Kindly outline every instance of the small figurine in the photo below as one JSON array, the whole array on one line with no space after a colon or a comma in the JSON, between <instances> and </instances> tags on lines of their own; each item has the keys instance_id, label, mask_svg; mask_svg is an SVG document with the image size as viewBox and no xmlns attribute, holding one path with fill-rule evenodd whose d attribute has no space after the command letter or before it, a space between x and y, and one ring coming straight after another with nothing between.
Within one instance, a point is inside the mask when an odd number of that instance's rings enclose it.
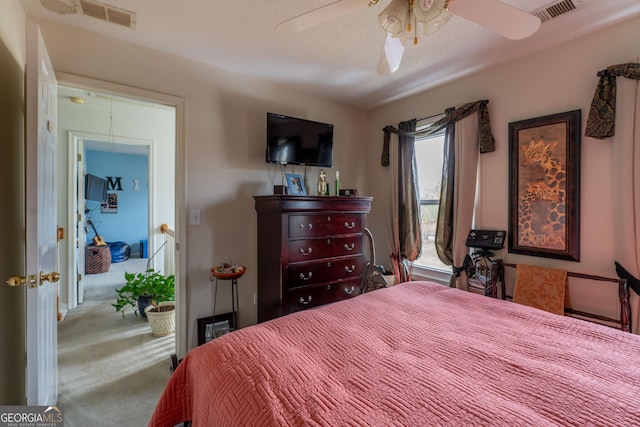
<instances>
[{"instance_id":1,"label":"small figurine","mask_svg":"<svg viewBox=\"0 0 640 427\"><path fill-rule=\"evenodd\" d=\"M328 184L326 178L326 174L323 169L322 171L321 169L319 176L318 187L318 195L322 196L325 195L329 195L329 189Z\"/></svg>"}]
</instances>

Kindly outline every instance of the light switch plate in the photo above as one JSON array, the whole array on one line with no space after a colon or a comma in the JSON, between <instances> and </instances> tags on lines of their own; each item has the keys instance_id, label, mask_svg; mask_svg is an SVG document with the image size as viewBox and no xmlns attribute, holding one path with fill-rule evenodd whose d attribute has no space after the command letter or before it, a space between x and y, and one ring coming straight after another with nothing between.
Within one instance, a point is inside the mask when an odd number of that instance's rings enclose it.
<instances>
[{"instance_id":1,"label":"light switch plate","mask_svg":"<svg viewBox=\"0 0 640 427\"><path fill-rule=\"evenodd\" d=\"M190 225L200 225L200 210L198 209L192 209L190 212Z\"/></svg>"}]
</instances>

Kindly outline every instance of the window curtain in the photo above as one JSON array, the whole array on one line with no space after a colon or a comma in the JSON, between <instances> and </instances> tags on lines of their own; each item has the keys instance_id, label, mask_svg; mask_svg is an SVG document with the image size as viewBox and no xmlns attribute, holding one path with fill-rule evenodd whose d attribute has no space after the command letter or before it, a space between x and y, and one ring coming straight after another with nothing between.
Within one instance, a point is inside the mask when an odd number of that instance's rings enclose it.
<instances>
[{"instance_id":1,"label":"window curtain","mask_svg":"<svg viewBox=\"0 0 640 427\"><path fill-rule=\"evenodd\" d=\"M409 134L415 132L417 120L413 119L398 124L399 133L393 137L394 150L392 154L394 158L392 170L392 217L390 221L390 235L392 247L391 255L393 272L399 282L410 280L410 263L419 257L421 249L420 201L418 192L417 173L417 167L415 157L415 137ZM413 220L418 217L418 221Z\"/></svg>"},{"instance_id":2,"label":"window curtain","mask_svg":"<svg viewBox=\"0 0 640 427\"><path fill-rule=\"evenodd\" d=\"M475 203L475 195L478 154L495 151L495 142L491 131L487 107L488 99L466 104L458 108L450 108L445 111L445 117L432 125L419 131L398 129L388 126L384 128L384 141L381 162L382 166L390 166L390 151L391 133L398 134L398 165L405 163L398 169L415 170L414 140L416 136L426 136L445 129L445 153L439 214L436 229L436 247L440 258L446 265L453 265L452 285L463 288L467 286L466 275L459 281L455 279L461 274L467 250L465 244L473 216L473 207ZM406 217L397 212L398 230L402 229L402 222L413 223L412 229L420 231L420 216L419 209L413 211L406 210ZM407 177L397 174L398 180L394 187L402 181L406 185L415 185L413 192L418 208L419 198L415 174L410 182ZM412 147L401 155L400 147L406 143ZM405 243L415 246L415 241L411 242L405 238ZM414 237L420 240L419 232ZM412 139L403 139L405 135Z\"/></svg>"},{"instance_id":3,"label":"window curtain","mask_svg":"<svg viewBox=\"0 0 640 427\"><path fill-rule=\"evenodd\" d=\"M632 63L612 66L597 73L600 78L590 109L586 127L585 135L600 139L610 139L612 146L612 161L614 220L615 259L627 274L631 275L629 283L634 291L631 295L632 321L632 331L637 334L640 330L639 318L640 310L640 287L634 279L640 278L640 81L640 64Z\"/></svg>"},{"instance_id":4,"label":"window curtain","mask_svg":"<svg viewBox=\"0 0 640 427\"><path fill-rule=\"evenodd\" d=\"M445 202L449 212L446 216L450 219L450 223L443 221L440 228L443 235L448 236L447 243L451 246L443 249L442 253L451 254L451 259L446 259L448 265L452 265L454 274L451 279L450 286L468 290L468 283L465 266L468 259L469 250L466 246L466 241L469 231L472 227L476 193L477 171L479 156L477 141L479 136L478 113L474 113L456 122L454 134L449 141L450 149L453 153L453 165L448 167L452 170L454 176L453 183L448 183L452 188L445 194L441 195L441 199L445 197L452 197ZM436 230L436 241L438 242L438 230Z\"/></svg>"},{"instance_id":5,"label":"window curtain","mask_svg":"<svg viewBox=\"0 0 640 427\"><path fill-rule=\"evenodd\" d=\"M436 225L435 242L436 252L440 261L449 266L453 265L453 230L452 226L454 222L454 208L453 204L454 200L455 164L455 124L452 123L446 126L445 133L443 151L443 162L442 169L441 188L438 213Z\"/></svg>"}]
</instances>

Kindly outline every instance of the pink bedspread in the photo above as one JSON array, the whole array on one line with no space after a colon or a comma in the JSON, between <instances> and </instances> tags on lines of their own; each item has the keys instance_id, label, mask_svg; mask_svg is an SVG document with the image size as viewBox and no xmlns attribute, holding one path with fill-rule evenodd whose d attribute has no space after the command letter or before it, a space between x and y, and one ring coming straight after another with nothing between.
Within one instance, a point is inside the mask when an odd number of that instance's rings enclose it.
<instances>
[{"instance_id":1,"label":"pink bedspread","mask_svg":"<svg viewBox=\"0 0 640 427\"><path fill-rule=\"evenodd\" d=\"M150 421L150 426L170 426L192 419L195 426L613 426L640 426L640 338L635 335L505 301L493 299L426 282L411 282L312 310L308 310L234 332L191 351L173 373Z\"/></svg>"}]
</instances>

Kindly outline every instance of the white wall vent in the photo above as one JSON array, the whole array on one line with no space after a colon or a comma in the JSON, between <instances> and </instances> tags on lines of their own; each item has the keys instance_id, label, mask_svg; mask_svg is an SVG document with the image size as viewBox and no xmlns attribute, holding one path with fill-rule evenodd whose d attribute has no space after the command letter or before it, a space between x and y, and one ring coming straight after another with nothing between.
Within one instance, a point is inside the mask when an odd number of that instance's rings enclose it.
<instances>
[{"instance_id":1,"label":"white wall vent","mask_svg":"<svg viewBox=\"0 0 640 427\"><path fill-rule=\"evenodd\" d=\"M80 0L78 1L80 8L80 13L108 22L117 24L134 29L136 28L136 13L112 6L92 0Z\"/></svg>"},{"instance_id":2,"label":"white wall vent","mask_svg":"<svg viewBox=\"0 0 640 427\"><path fill-rule=\"evenodd\" d=\"M559 0L542 7L530 13L540 18L542 22L545 22L583 6L586 1L584 0Z\"/></svg>"}]
</instances>

